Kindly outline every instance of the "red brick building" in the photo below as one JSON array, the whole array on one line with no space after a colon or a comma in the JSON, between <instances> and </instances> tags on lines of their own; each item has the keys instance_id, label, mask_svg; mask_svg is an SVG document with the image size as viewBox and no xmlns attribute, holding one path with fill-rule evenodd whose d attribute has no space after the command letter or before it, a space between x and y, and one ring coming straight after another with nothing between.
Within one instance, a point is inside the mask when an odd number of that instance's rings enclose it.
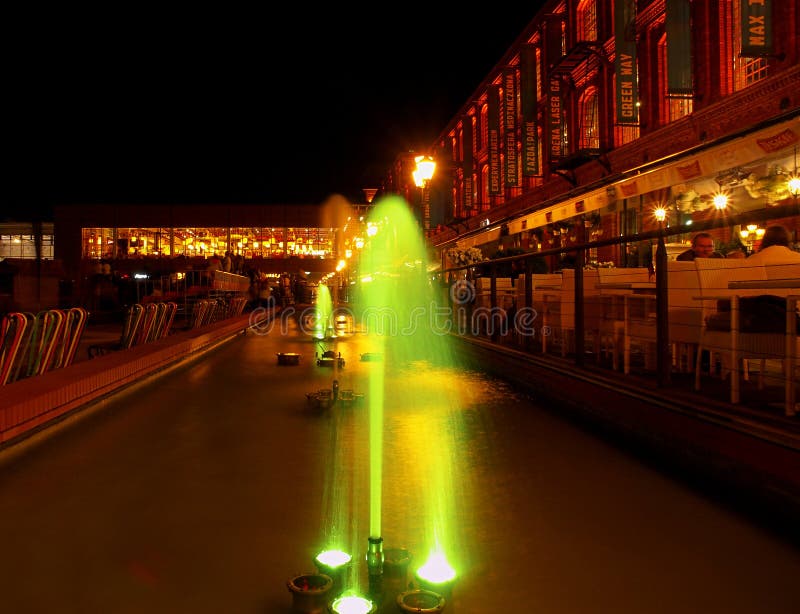
<instances>
[{"instance_id":1,"label":"red brick building","mask_svg":"<svg viewBox=\"0 0 800 614\"><path fill-rule=\"evenodd\" d=\"M495 250L502 226L508 229L511 244L529 250L566 246L577 240L578 228L586 227L588 239L600 240L655 228L654 208L665 208L670 241L678 243L691 237L691 224L725 215L760 211L796 200L787 183L797 172L797 150L800 143L800 38L800 2L620 0L613 3L596 0L553 0L545 5L430 147L440 165L431 185L434 227L430 238L442 254L450 247L481 246L486 253ZM591 251L588 258L625 264L626 247L613 245ZM722 249L737 241L743 226L721 224L711 232ZM405 191L397 169L387 181L393 191ZM713 198L723 192L728 198L728 210L715 208ZM780 218L797 239L798 218Z\"/></svg>"}]
</instances>

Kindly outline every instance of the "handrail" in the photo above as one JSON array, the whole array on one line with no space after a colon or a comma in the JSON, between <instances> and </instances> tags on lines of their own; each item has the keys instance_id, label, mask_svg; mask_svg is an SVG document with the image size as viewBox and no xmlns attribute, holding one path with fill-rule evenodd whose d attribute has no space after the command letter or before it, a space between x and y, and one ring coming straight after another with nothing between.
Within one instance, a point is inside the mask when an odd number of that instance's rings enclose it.
<instances>
[{"instance_id":1,"label":"handrail","mask_svg":"<svg viewBox=\"0 0 800 614\"><path fill-rule=\"evenodd\" d=\"M499 336L496 328L485 332L480 325L482 321L505 322L512 333L512 344L529 353L535 350L533 335L541 336L541 352L546 355L551 344L546 335L554 315L552 301L534 303L535 291L532 261L539 253L530 253L437 271L435 275L452 281L451 271L481 269L483 283L459 292L449 288L444 299L452 318L450 324L459 335L476 336L500 344L509 342L504 330ZM647 296L656 309L649 329L655 335L653 339L639 327L633 337L629 337L627 313L624 319L624 372L628 374L629 342L638 339L645 358L644 373L655 376L657 387L662 388L672 387L673 368L681 372L683 358L698 354L690 347L693 342L686 339L687 324L691 326L695 318L686 314L683 306L673 309L668 260L663 233L658 236L658 244L655 250L655 281L653 289ZM568 298L574 305L563 322L559 319L555 326L573 332L562 338L562 343L569 341L569 360L579 368L584 366L583 328L588 337L594 337L598 367L602 360L602 329L591 328L582 313L587 297L583 289L584 270L578 257L575 269L568 269L574 280L574 288ZM512 277L510 311L501 305L501 293L508 294L508 290L498 282L499 264L511 261L521 261L523 265ZM612 369L617 369L617 354L620 346L616 338L612 343L614 350ZM548 250L552 253L586 249L589 243L558 250ZM710 260L722 264L748 266L747 261ZM788 391L786 396L786 416L794 414ZM781 376L788 390L791 383L790 372ZM670 331L673 314L678 318L676 331ZM787 344L797 343L797 336L787 334ZM796 356L787 349L784 356L792 356L796 365ZM478 292L478 287L488 289L488 294ZM516 320L521 310L525 320ZM468 278L457 282L471 284ZM473 300L481 296L483 304ZM511 329L512 311L515 328ZM520 280L515 290L513 280ZM680 292L685 287L680 285L675 290ZM623 334L621 329L613 334ZM459 299L463 294L468 300Z\"/></svg>"},{"instance_id":2,"label":"handrail","mask_svg":"<svg viewBox=\"0 0 800 614\"><path fill-rule=\"evenodd\" d=\"M28 319L24 313L13 312L6 315L0 324L0 368L0 385L5 385L9 381L15 361L17 355L28 323Z\"/></svg>"}]
</instances>

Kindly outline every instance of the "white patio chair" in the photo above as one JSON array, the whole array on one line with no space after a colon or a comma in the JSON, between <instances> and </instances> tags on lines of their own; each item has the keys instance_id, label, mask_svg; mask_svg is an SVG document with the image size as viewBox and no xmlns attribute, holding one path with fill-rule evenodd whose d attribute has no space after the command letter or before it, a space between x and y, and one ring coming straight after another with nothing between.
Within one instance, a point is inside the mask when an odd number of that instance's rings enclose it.
<instances>
[{"instance_id":1,"label":"white patio chair","mask_svg":"<svg viewBox=\"0 0 800 614\"><path fill-rule=\"evenodd\" d=\"M618 371L620 355L624 358L626 309L634 309L633 304L625 305L625 297L633 295L633 289L608 287L614 284L630 284L650 282L650 273L646 267L637 267L633 268L601 268L597 271L599 276L597 318L597 337L600 345L599 352L603 354L611 353L612 359L612 368ZM652 302L648 299L635 303L648 312ZM642 317L648 315L643 312Z\"/></svg>"},{"instance_id":2,"label":"white patio chair","mask_svg":"<svg viewBox=\"0 0 800 614\"><path fill-rule=\"evenodd\" d=\"M673 363L680 372L690 372L694 367L696 349L700 339L702 315L702 306L695 298L700 295L697 269L694 261L668 261L667 266L669 341ZM652 355L656 340L655 304L653 298L641 295L630 295L625 297L626 303L623 370L626 374L630 372L630 362L632 346L637 345L644 346L645 356ZM646 304L635 309L631 309L631 304L638 301Z\"/></svg>"},{"instance_id":3,"label":"white patio chair","mask_svg":"<svg viewBox=\"0 0 800 614\"><path fill-rule=\"evenodd\" d=\"M750 332L741 330L740 301L742 297L771 293L762 289L732 290L728 288L728 282L742 280L766 280L766 267L749 265L746 260L698 259L696 263L700 287L699 299L702 303L702 326L696 361L695 390L701 390L701 378L700 359L702 350L709 350L712 366L714 355L720 355L724 373L728 372L730 376L730 401L735 404L740 402L740 383L742 373L746 373L746 360L759 360L774 359L782 361L785 383L785 413L793 416L795 391L794 378L798 339L795 322L795 314L797 307L797 297L786 292L783 297L786 302L786 313L783 332ZM730 326L717 330L711 317L719 312L720 300L730 301ZM760 372L759 387L763 387L763 379Z\"/></svg>"}]
</instances>

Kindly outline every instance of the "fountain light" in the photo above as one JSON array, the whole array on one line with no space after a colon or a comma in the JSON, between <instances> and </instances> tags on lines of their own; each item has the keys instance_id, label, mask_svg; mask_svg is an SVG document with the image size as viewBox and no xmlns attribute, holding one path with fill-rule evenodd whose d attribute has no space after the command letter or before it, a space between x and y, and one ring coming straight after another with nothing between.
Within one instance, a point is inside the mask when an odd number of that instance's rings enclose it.
<instances>
[{"instance_id":1,"label":"fountain light","mask_svg":"<svg viewBox=\"0 0 800 614\"><path fill-rule=\"evenodd\" d=\"M315 561L331 568L335 568L349 563L352 559L351 555L341 550L326 550L317 555Z\"/></svg>"},{"instance_id":2,"label":"fountain light","mask_svg":"<svg viewBox=\"0 0 800 614\"><path fill-rule=\"evenodd\" d=\"M456 578L456 573L443 553L437 552L431 555L424 565L417 570L416 574L416 578L420 588L434 592L450 600L452 593L452 588Z\"/></svg>"},{"instance_id":3,"label":"fountain light","mask_svg":"<svg viewBox=\"0 0 800 614\"><path fill-rule=\"evenodd\" d=\"M332 593L335 597L344 589L344 575L350 567L352 559L351 555L341 550L333 549L321 552L315 557L314 562L319 573L329 576L333 581ZM333 384L336 385L336 379Z\"/></svg>"},{"instance_id":4,"label":"fountain light","mask_svg":"<svg viewBox=\"0 0 800 614\"><path fill-rule=\"evenodd\" d=\"M455 570L451 567L443 553L433 553L425 564L417 570L417 575L421 578L437 584L447 582L454 579L456 575Z\"/></svg>"},{"instance_id":5,"label":"fountain light","mask_svg":"<svg viewBox=\"0 0 800 614\"><path fill-rule=\"evenodd\" d=\"M337 598L331 603L330 608L334 614L373 614L376 610L376 605L371 601L365 598L353 595L348 595Z\"/></svg>"}]
</instances>

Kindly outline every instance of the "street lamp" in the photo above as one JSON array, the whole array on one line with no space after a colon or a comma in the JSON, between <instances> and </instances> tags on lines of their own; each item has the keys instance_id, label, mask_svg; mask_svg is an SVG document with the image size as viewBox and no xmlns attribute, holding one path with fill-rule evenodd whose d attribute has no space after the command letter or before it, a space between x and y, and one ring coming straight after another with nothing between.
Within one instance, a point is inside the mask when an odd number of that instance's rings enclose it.
<instances>
[{"instance_id":1,"label":"street lamp","mask_svg":"<svg viewBox=\"0 0 800 614\"><path fill-rule=\"evenodd\" d=\"M430 230L430 199L429 184L434 174L436 166L435 160L430 156L421 155L415 157L416 168L412 173L414 181L417 187L421 188L422 194L422 207L423 229L426 231Z\"/></svg>"},{"instance_id":2,"label":"street lamp","mask_svg":"<svg viewBox=\"0 0 800 614\"><path fill-rule=\"evenodd\" d=\"M755 224L750 224L744 229L740 230L740 237L746 246L748 254L752 253L755 241L760 241L765 233L765 229L759 227Z\"/></svg>"}]
</instances>

